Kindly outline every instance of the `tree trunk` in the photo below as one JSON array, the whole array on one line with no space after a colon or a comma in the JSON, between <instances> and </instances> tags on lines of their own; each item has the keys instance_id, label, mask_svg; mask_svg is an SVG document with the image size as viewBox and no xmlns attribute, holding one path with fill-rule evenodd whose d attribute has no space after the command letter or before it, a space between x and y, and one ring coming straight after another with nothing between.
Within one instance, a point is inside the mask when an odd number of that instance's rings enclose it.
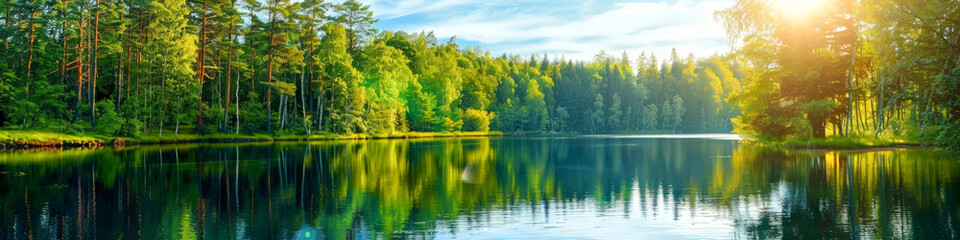
<instances>
[{"instance_id":1,"label":"tree trunk","mask_svg":"<svg viewBox=\"0 0 960 240\"><path fill-rule=\"evenodd\" d=\"M286 112L287 109L286 106L287 95L283 94L279 95L279 100L278 113L280 114L279 118L280 130L282 130L285 128Z\"/></svg>"},{"instance_id":2,"label":"tree trunk","mask_svg":"<svg viewBox=\"0 0 960 240\"><path fill-rule=\"evenodd\" d=\"M267 115L267 119L266 123L267 125L268 135L272 135L272 123L271 125L272 120L271 111L272 103L271 94L272 96L271 88L267 88L267 109L266 107ZM272 83L272 54L268 54L268 83Z\"/></svg>"},{"instance_id":3,"label":"tree trunk","mask_svg":"<svg viewBox=\"0 0 960 240\"><path fill-rule=\"evenodd\" d=\"M310 69L309 70L310 73L309 80L306 81L307 87L307 89L305 89L306 95L308 95L307 99L312 101L313 97L313 81L316 79L314 75L315 68L315 62L312 56L312 54L314 50L314 44L312 41L309 46L309 50L307 54L309 62ZM306 102L303 103L306 105ZM309 109L312 110L314 109Z\"/></svg>"},{"instance_id":4,"label":"tree trunk","mask_svg":"<svg viewBox=\"0 0 960 240\"><path fill-rule=\"evenodd\" d=\"M877 137L883 131L884 119L884 104L883 106L884 98L884 85L882 81L878 83L879 92L879 97L877 102L876 111L876 117L875 130L874 137Z\"/></svg>"},{"instance_id":5,"label":"tree trunk","mask_svg":"<svg viewBox=\"0 0 960 240\"><path fill-rule=\"evenodd\" d=\"M127 95L124 99L125 100L129 100L130 92L131 79L132 51L132 44L133 46L132 39L131 41L129 34L127 37L127 42L128 42L126 54L127 56L126 63L127 61L127 65L126 73L127 71L126 87L125 91Z\"/></svg>"},{"instance_id":6,"label":"tree trunk","mask_svg":"<svg viewBox=\"0 0 960 240\"><path fill-rule=\"evenodd\" d=\"M251 71L250 76L250 87L251 85L250 91L253 92L255 91L255 80L254 82L255 76L255 65L254 67L255 59L255 49L253 44L253 40L251 40L250 43L250 62L248 67Z\"/></svg>"},{"instance_id":7,"label":"tree trunk","mask_svg":"<svg viewBox=\"0 0 960 240\"><path fill-rule=\"evenodd\" d=\"M115 111L118 112L120 111L122 92L123 94L122 90L123 84L122 86L123 72L123 58L122 53L119 53L117 59L119 67L118 68L118 75L116 85L116 91L117 93L115 105Z\"/></svg>"},{"instance_id":8,"label":"tree trunk","mask_svg":"<svg viewBox=\"0 0 960 240\"><path fill-rule=\"evenodd\" d=\"M75 111L74 122L80 122L80 112L81 114L80 106L82 101L83 67L83 56L82 52L83 46L83 41L82 37L83 33L83 20L79 20L77 48L77 80L77 101L75 105Z\"/></svg>"},{"instance_id":9,"label":"tree trunk","mask_svg":"<svg viewBox=\"0 0 960 240\"><path fill-rule=\"evenodd\" d=\"M216 89L217 102L218 106L226 112L226 108L224 106L224 101L222 89L223 89L223 81L222 74L223 76L222 65L222 49L219 45L216 49L217 52L215 56L216 60L216 84L217 84ZM225 132L225 121L227 116L225 113L223 116L224 121L217 121L218 128L221 132ZM229 76L229 72L227 75Z\"/></svg>"},{"instance_id":10,"label":"tree trunk","mask_svg":"<svg viewBox=\"0 0 960 240\"><path fill-rule=\"evenodd\" d=\"M28 24L30 25L29 44L29 55L27 63L27 75L26 73L27 78L26 91L28 95L29 93L30 77L32 73L32 63L34 54L34 50L33 45L34 47L35 33L35 25L33 22L33 18L34 12L33 7L31 7L30 14L30 18Z\"/></svg>"},{"instance_id":11,"label":"tree trunk","mask_svg":"<svg viewBox=\"0 0 960 240\"><path fill-rule=\"evenodd\" d=\"M137 50L137 58L136 56L137 70L138 71L136 84L137 86L137 92L139 95L142 91L141 82L143 74L142 67L142 49L144 48L140 47ZM144 41L146 36L144 29L144 23L139 24L139 29L138 40L142 47ZM141 10L140 13L143 14L143 10ZM142 20L147 18L144 18L141 16ZM148 16L149 18L149 13Z\"/></svg>"},{"instance_id":12,"label":"tree trunk","mask_svg":"<svg viewBox=\"0 0 960 240\"><path fill-rule=\"evenodd\" d=\"M323 93L321 92L320 96L318 99L319 106L318 111L319 111L318 118L318 131L323 131L322 128L323 123L324 119L323 120L324 112L324 105L325 105L323 101ZM331 105L333 98L333 94L331 94Z\"/></svg>"},{"instance_id":13,"label":"tree trunk","mask_svg":"<svg viewBox=\"0 0 960 240\"><path fill-rule=\"evenodd\" d=\"M304 81L305 74L301 70L300 86L301 84L301 95L300 93L301 99L301 105L302 115L304 123L304 128L307 135L311 135L311 130L309 124L307 124L306 105L306 98L305 96L306 90L304 87L305 84Z\"/></svg>"},{"instance_id":14,"label":"tree trunk","mask_svg":"<svg viewBox=\"0 0 960 240\"><path fill-rule=\"evenodd\" d=\"M98 71L98 55L99 31L99 27L100 11L99 13L100 1L98 0L96 2L95 18L95 22L93 36L93 54L92 58L93 64L91 68L92 72L91 81L91 85L92 84L90 89L91 93L91 126L95 128L96 126L96 95Z\"/></svg>"},{"instance_id":15,"label":"tree trunk","mask_svg":"<svg viewBox=\"0 0 960 240\"><path fill-rule=\"evenodd\" d=\"M235 120L236 118L235 125L235 134L239 134L239 126L240 122L239 113L239 98L240 100L239 93L240 88L239 84L240 80L240 74L238 70L238 75L236 79L236 86L235 93L237 96L235 100L236 101L235 108Z\"/></svg>"},{"instance_id":16,"label":"tree trunk","mask_svg":"<svg viewBox=\"0 0 960 240\"><path fill-rule=\"evenodd\" d=\"M200 86L200 90L198 94L198 115L197 122L199 126L203 126L203 86L206 74L204 65L205 63L206 41L206 30L208 13L207 2L208 1L204 0L203 5L203 12L201 18L202 18L200 30L199 37L200 46L198 50L197 71L198 79Z\"/></svg>"},{"instance_id":17,"label":"tree trunk","mask_svg":"<svg viewBox=\"0 0 960 240\"><path fill-rule=\"evenodd\" d=\"M63 85L65 84L66 69L67 61L67 44L65 31L67 22L66 20L65 13L61 10L61 19L63 20L62 25L61 32L61 36L63 54L61 62L61 71L60 84ZM65 1L64 4L68 4L69 1Z\"/></svg>"},{"instance_id":18,"label":"tree trunk","mask_svg":"<svg viewBox=\"0 0 960 240\"><path fill-rule=\"evenodd\" d=\"M849 71L848 82L848 104L849 102L847 117L847 121L845 135L849 137L851 132L851 127L854 123L852 113L853 115L853 90L854 92L853 84L854 70L858 44L857 42L854 42L853 49L851 53L851 62Z\"/></svg>"},{"instance_id":19,"label":"tree trunk","mask_svg":"<svg viewBox=\"0 0 960 240\"><path fill-rule=\"evenodd\" d=\"M229 115L230 102L231 98L231 79L232 71L233 49L233 41L231 38L228 51L227 68L226 91L226 95L223 121L225 126L226 126ZM230 39L230 37L227 38Z\"/></svg>"},{"instance_id":20,"label":"tree trunk","mask_svg":"<svg viewBox=\"0 0 960 240\"><path fill-rule=\"evenodd\" d=\"M122 92L123 86L123 82L122 84L124 67L123 64L123 45L124 41L123 40L123 32L121 32L118 38L121 44L119 49L122 51L117 54L118 68L118 73L117 82L115 87L117 93L115 105L115 111L119 113L120 111L121 102L123 91ZM124 22L124 12L121 12L120 17L120 22Z\"/></svg>"},{"instance_id":21,"label":"tree trunk","mask_svg":"<svg viewBox=\"0 0 960 240\"><path fill-rule=\"evenodd\" d=\"M268 53L268 83L272 83L273 61L273 46L275 42L275 38L276 17L276 13L271 13L271 28L269 36ZM271 102L272 88L267 88L267 124L268 134L272 136L272 129L271 106Z\"/></svg>"},{"instance_id":22,"label":"tree trunk","mask_svg":"<svg viewBox=\"0 0 960 240\"><path fill-rule=\"evenodd\" d=\"M824 119L822 117L818 116L809 116L808 118L812 128L812 131L813 137L818 138L824 138L826 133L825 131L826 123Z\"/></svg>"}]
</instances>

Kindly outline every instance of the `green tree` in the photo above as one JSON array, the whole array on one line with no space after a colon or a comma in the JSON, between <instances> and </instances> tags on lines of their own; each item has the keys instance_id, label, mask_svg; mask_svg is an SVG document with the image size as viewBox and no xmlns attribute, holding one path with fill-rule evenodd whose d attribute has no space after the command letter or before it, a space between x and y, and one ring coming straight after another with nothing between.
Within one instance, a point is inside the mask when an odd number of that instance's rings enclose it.
<instances>
[{"instance_id":1,"label":"green tree","mask_svg":"<svg viewBox=\"0 0 960 240\"><path fill-rule=\"evenodd\" d=\"M566 131L566 127L567 119L571 118L570 117L570 115L563 106L558 106L555 112L556 112L556 116L552 122L557 126L552 129L555 131L560 130L558 131L564 132Z\"/></svg>"},{"instance_id":2,"label":"green tree","mask_svg":"<svg viewBox=\"0 0 960 240\"><path fill-rule=\"evenodd\" d=\"M682 122L682 117L683 117L686 110L683 99L679 96L674 96L672 102L673 103L672 108L673 117L672 115L673 130L672 131L676 132L676 129L678 125Z\"/></svg>"},{"instance_id":3,"label":"green tree","mask_svg":"<svg viewBox=\"0 0 960 240\"><path fill-rule=\"evenodd\" d=\"M649 104L643 108L642 115L642 125L644 130L648 131L656 129L658 125L658 107L654 104Z\"/></svg>"},{"instance_id":4,"label":"green tree","mask_svg":"<svg viewBox=\"0 0 960 240\"><path fill-rule=\"evenodd\" d=\"M390 133L401 129L396 128L406 121L406 101L403 97L410 88L409 86L416 80L407 66L408 61L401 51L385 44L381 40L364 48L360 58L360 68L364 76L364 80L361 85L365 90L372 106L381 112L371 110L371 113L378 114L378 118L367 118L372 131Z\"/></svg>"},{"instance_id":5,"label":"green tree","mask_svg":"<svg viewBox=\"0 0 960 240\"><path fill-rule=\"evenodd\" d=\"M536 80L530 79L527 87L524 101L527 108L527 114L529 115L523 118L531 119L529 126L525 129L542 130L549 124L546 105L544 101L544 94L540 91L538 82Z\"/></svg>"},{"instance_id":6,"label":"green tree","mask_svg":"<svg viewBox=\"0 0 960 240\"><path fill-rule=\"evenodd\" d=\"M357 52L357 47L361 45L367 37L371 36L375 31L372 26L379 20L373 18L373 12L369 9L370 5L364 5L354 0L349 0L334 6L335 11L340 15L333 18L334 21L342 25L346 28L346 33L348 52L353 53Z\"/></svg>"},{"instance_id":7,"label":"green tree","mask_svg":"<svg viewBox=\"0 0 960 240\"><path fill-rule=\"evenodd\" d=\"M623 122L623 112L621 109L621 99L619 93L614 93L612 98L612 102L609 109L610 115L608 119L609 128L614 131L618 131L623 129L621 125Z\"/></svg>"},{"instance_id":8,"label":"green tree","mask_svg":"<svg viewBox=\"0 0 960 240\"><path fill-rule=\"evenodd\" d=\"M660 119L660 125L659 129L670 129L673 125L675 119L675 115L673 109L672 111L673 107L668 99L664 101L660 109L661 111L659 115Z\"/></svg>"},{"instance_id":9,"label":"green tree","mask_svg":"<svg viewBox=\"0 0 960 240\"><path fill-rule=\"evenodd\" d=\"M829 114L803 115L799 108L807 103L828 100L841 102L847 92L847 71L851 65L842 62L848 62L855 49L856 36L852 1L825 1L821 11L806 12L804 17L798 18L791 15L795 9L783 9L774 4L766 4L751 0L740 0L732 7L716 13L717 18L722 21L732 41L741 46L741 55L754 66L774 66L755 69L751 81L758 82L745 89L744 96L730 99L737 102L744 114L734 122L741 133L764 138L777 138L795 135L794 128L790 123L792 118L804 118L809 121L815 137L825 137L825 126L829 123L839 126L841 116L849 106L842 104ZM769 106L749 106L753 104L763 104Z\"/></svg>"},{"instance_id":10,"label":"green tree","mask_svg":"<svg viewBox=\"0 0 960 240\"><path fill-rule=\"evenodd\" d=\"M593 105L593 109L594 109L590 115L590 120L589 122L591 126L590 127L591 132L596 133L603 126L604 122L604 110L603 112L604 107L603 98L601 94L597 94Z\"/></svg>"},{"instance_id":11,"label":"green tree","mask_svg":"<svg viewBox=\"0 0 960 240\"><path fill-rule=\"evenodd\" d=\"M490 131L490 121L495 117L494 113L475 109L467 109L464 113L464 123L463 130L468 131Z\"/></svg>"},{"instance_id":12,"label":"green tree","mask_svg":"<svg viewBox=\"0 0 960 240\"><path fill-rule=\"evenodd\" d=\"M326 33L321 40L319 55L323 71L322 78L330 82L325 99L329 117L325 118L321 112L321 122L328 121L328 131L342 133L355 133L363 124L365 97L360 85L361 75L353 66L353 59L347 51L348 42L346 36L346 31L342 25L334 23L327 23L321 28Z\"/></svg>"},{"instance_id":13,"label":"green tree","mask_svg":"<svg viewBox=\"0 0 960 240\"><path fill-rule=\"evenodd\" d=\"M197 36L193 32L192 27L188 25L187 16L190 12L185 6L184 0L157 0L151 3L152 8L155 12L155 17L148 28L156 35L150 43L147 63L159 70L158 82L160 93L153 96L157 101L152 101L155 109L160 109L159 127L162 135L163 124L167 116L171 116L176 125L175 134L179 132L179 125L198 112L187 110L192 109L192 105L198 102L199 85L197 81L193 81L195 76L194 66L196 59L190 56L195 56Z\"/></svg>"}]
</instances>

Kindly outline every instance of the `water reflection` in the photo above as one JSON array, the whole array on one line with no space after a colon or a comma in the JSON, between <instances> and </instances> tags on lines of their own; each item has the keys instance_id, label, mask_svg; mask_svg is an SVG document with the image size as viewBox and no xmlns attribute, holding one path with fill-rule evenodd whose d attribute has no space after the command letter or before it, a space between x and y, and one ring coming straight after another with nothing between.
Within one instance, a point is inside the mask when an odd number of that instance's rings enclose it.
<instances>
[{"instance_id":1,"label":"water reflection","mask_svg":"<svg viewBox=\"0 0 960 240\"><path fill-rule=\"evenodd\" d=\"M327 239L366 238L547 238L552 237L615 238L771 238L785 236L811 238L956 238L960 213L957 204L960 163L931 150L905 150L874 152L787 152L756 149L725 138L694 139L606 138L593 136L577 138L495 138L258 144L222 144L154 146L120 150L0 153L0 239L100 239L137 238L294 239L308 232Z\"/></svg>"}]
</instances>

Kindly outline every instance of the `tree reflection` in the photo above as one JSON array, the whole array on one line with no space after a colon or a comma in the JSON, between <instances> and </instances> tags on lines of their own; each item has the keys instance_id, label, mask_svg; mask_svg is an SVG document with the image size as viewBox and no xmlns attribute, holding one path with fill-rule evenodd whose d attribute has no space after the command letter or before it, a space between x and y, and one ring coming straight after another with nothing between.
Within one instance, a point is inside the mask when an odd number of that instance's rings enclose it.
<instances>
[{"instance_id":1,"label":"tree reflection","mask_svg":"<svg viewBox=\"0 0 960 240\"><path fill-rule=\"evenodd\" d=\"M0 158L0 237L5 239L36 238L252 238L291 238L301 229L312 226L327 238L419 238L468 231L475 226L490 226L500 223L490 216L498 212L539 215L549 219L552 212L589 211L599 216L613 215L646 221L676 222L706 218L730 220L730 238L769 238L787 236L810 238L951 238L960 212L954 207L960 187L956 186L960 164L931 150L843 152L769 151L728 141L591 138L470 138L463 139L254 144L208 144L140 147L122 150L5 153Z\"/></svg>"}]
</instances>

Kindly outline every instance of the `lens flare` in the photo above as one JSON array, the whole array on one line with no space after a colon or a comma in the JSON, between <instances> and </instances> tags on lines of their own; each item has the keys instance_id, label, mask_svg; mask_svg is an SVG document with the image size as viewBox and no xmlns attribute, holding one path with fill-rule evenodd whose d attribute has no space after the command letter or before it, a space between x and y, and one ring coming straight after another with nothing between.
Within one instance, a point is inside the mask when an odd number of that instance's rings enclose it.
<instances>
[{"instance_id":1,"label":"lens flare","mask_svg":"<svg viewBox=\"0 0 960 240\"><path fill-rule=\"evenodd\" d=\"M816 11L824 7L826 0L773 0L773 6L783 13L786 17L794 19L800 19L805 18L809 16Z\"/></svg>"}]
</instances>

